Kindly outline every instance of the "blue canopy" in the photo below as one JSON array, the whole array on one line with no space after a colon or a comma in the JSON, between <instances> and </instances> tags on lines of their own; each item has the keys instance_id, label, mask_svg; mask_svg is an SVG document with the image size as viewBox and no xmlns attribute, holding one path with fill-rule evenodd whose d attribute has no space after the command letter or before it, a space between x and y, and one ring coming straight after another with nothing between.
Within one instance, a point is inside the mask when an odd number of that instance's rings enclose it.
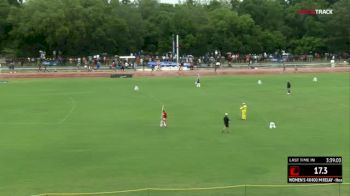
<instances>
[{"instance_id":1,"label":"blue canopy","mask_svg":"<svg viewBox=\"0 0 350 196\"><path fill-rule=\"evenodd\" d=\"M174 67L176 66L176 62L168 61L161 61L160 64L161 67ZM152 67L157 65L157 62L155 61L151 61L147 63L147 65L148 67ZM190 65L190 63L184 63L184 67L189 67Z\"/></svg>"}]
</instances>

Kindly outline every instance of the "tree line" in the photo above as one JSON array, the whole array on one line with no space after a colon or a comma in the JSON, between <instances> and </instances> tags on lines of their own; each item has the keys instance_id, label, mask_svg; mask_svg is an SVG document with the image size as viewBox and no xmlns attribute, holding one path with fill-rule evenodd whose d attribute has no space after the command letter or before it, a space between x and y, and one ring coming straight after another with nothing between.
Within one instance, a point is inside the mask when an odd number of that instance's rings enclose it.
<instances>
[{"instance_id":1,"label":"tree line","mask_svg":"<svg viewBox=\"0 0 350 196\"><path fill-rule=\"evenodd\" d=\"M221 0L201 1L189 0L176 4L166 4L160 3L156 0L53 0L0 0L0 55L4 56L9 55L20 57L39 55L39 49L51 54L54 50L65 56L73 56L99 54L119 54L142 53L161 55L172 51L172 42L174 35L179 34L181 52L185 54L201 55L214 50L244 54L255 53L275 53L283 50L294 54L325 53L349 53L350 45L350 0ZM333 9L333 15L306 15L298 14L299 9Z\"/></svg>"}]
</instances>

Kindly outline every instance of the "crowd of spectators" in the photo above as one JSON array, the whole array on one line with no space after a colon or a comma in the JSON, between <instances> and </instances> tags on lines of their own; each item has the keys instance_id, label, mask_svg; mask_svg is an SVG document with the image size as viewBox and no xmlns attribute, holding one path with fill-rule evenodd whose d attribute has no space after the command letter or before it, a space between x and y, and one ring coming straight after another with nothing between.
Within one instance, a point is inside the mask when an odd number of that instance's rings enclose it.
<instances>
[{"instance_id":1,"label":"crowd of spectators","mask_svg":"<svg viewBox=\"0 0 350 196\"><path fill-rule=\"evenodd\" d=\"M6 58L5 63L10 69L14 69L14 67L33 66L37 66L39 71L46 71L47 66L72 66L78 69L85 69L89 71L98 70L102 67L114 70L119 69L123 71L126 69L133 69L142 67L144 69L148 67L150 62L156 62L156 64L160 62L176 62L176 57L169 53L161 56L153 55L137 55L121 56L115 55L111 56L107 55L100 55L76 57L65 57L59 56L55 58L42 56L35 58L31 57L23 58ZM316 53L312 53L300 55L293 55L285 52L270 54L265 53L261 54L242 54L227 52L229 53L222 54L216 51L215 52L206 54L202 56L196 57L192 55L184 55L179 58L179 64L183 65L184 63L188 64L190 69L197 67L215 67L219 64L226 64L230 66L234 64L244 64L251 65L259 63L266 63L270 62L273 63L296 62L329 62L330 60L350 62L350 54L336 54L326 53L322 54Z\"/></svg>"}]
</instances>

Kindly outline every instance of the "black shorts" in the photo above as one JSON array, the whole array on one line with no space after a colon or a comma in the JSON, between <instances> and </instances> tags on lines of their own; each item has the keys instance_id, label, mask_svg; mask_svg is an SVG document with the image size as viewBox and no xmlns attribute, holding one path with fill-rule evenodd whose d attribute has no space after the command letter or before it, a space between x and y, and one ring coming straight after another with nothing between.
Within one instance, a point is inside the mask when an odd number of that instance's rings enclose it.
<instances>
[{"instance_id":1,"label":"black shorts","mask_svg":"<svg viewBox=\"0 0 350 196\"><path fill-rule=\"evenodd\" d=\"M229 127L229 123L224 123L224 125L227 129Z\"/></svg>"}]
</instances>

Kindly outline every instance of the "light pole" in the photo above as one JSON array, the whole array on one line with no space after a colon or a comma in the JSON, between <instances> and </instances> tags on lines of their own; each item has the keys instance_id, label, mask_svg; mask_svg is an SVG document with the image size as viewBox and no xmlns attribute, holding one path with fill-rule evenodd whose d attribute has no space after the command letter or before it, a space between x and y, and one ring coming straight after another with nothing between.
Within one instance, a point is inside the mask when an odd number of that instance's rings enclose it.
<instances>
[{"instance_id":1,"label":"light pole","mask_svg":"<svg viewBox=\"0 0 350 196\"><path fill-rule=\"evenodd\" d=\"M176 51L177 49L176 54L176 65L179 66L179 35L176 35Z\"/></svg>"}]
</instances>

